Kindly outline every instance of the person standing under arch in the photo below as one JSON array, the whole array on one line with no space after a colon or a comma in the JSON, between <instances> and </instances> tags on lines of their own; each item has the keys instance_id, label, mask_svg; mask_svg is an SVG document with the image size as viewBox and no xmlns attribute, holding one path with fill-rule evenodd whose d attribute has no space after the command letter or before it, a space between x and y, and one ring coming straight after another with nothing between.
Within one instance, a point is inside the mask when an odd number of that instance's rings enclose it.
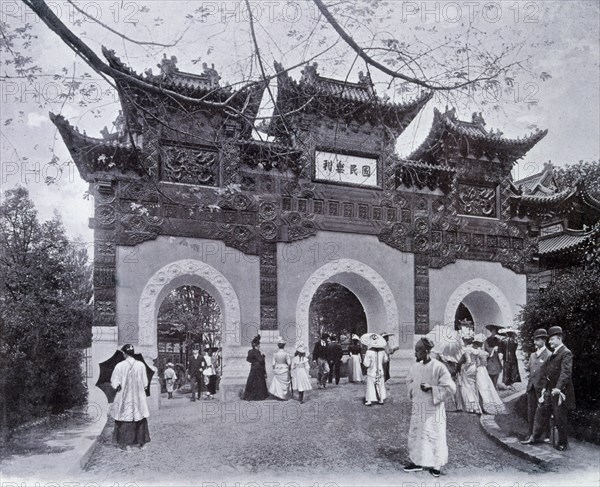
<instances>
[{"instance_id":1,"label":"person standing under arch","mask_svg":"<svg viewBox=\"0 0 600 487\"><path fill-rule=\"evenodd\" d=\"M150 416L145 390L149 383L145 364L133 358L135 351L133 345L127 344L120 349L126 359L116 365L111 377L111 386L117 390L113 405L113 416L115 424L113 435L113 440L122 450L130 450L132 445L138 445L142 449L150 440L147 418Z\"/></svg>"},{"instance_id":2,"label":"person standing under arch","mask_svg":"<svg viewBox=\"0 0 600 487\"><path fill-rule=\"evenodd\" d=\"M498 331L504 327L495 324L489 324L484 327L490 332L490 336L485 340L484 349L489 355L487 362L487 371L494 386L497 390L497 384L498 378L503 369L500 354L503 353L503 347L502 340L499 339L497 335Z\"/></svg>"}]
</instances>

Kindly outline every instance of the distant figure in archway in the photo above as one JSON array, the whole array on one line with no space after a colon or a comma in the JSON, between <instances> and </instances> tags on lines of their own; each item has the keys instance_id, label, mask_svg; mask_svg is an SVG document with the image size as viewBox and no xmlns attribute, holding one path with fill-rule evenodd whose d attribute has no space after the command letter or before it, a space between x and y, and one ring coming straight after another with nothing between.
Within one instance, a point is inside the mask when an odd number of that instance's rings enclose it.
<instances>
[{"instance_id":1,"label":"distant figure in archway","mask_svg":"<svg viewBox=\"0 0 600 487\"><path fill-rule=\"evenodd\" d=\"M500 354L503 353L503 344L501 339L497 335L498 331L503 328L495 324L487 324L486 329L490 332L490 336L485 340L484 349L489 355L487 362L487 371L494 386L497 390L497 381L499 376L502 371L502 364Z\"/></svg>"},{"instance_id":2,"label":"distant figure in archway","mask_svg":"<svg viewBox=\"0 0 600 487\"><path fill-rule=\"evenodd\" d=\"M352 343L348 348L350 356L348 363L348 382L361 382L361 384L363 380L362 367L361 369L362 359L362 347L360 344L358 335L354 334L352 337Z\"/></svg>"},{"instance_id":3,"label":"distant figure in archway","mask_svg":"<svg viewBox=\"0 0 600 487\"><path fill-rule=\"evenodd\" d=\"M266 400L269 395L266 382L266 377L265 356L260 351L260 335L258 335L251 341L252 349L248 351L247 360L251 365L250 371L245 388L243 396L243 400L252 401Z\"/></svg>"},{"instance_id":4,"label":"distant figure in archway","mask_svg":"<svg viewBox=\"0 0 600 487\"><path fill-rule=\"evenodd\" d=\"M503 383L509 388L514 390L513 384L521 381L521 379L518 367L518 361L516 353L518 348L518 344L516 331L513 329L507 328L499 331L500 335L505 333L506 337L503 341L503 348L504 352L503 361Z\"/></svg>"},{"instance_id":5,"label":"distant figure in archway","mask_svg":"<svg viewBox=\"0 0 600 487\"><path fill-rule=\"evenodd\" d=\"M328 362L328 344L329 334L323 333L321 336L321 340L315 343L313 350L312 357L313 362L318 366L318 388L325 388L330 370Z\"/></svg>"}]
</instances>

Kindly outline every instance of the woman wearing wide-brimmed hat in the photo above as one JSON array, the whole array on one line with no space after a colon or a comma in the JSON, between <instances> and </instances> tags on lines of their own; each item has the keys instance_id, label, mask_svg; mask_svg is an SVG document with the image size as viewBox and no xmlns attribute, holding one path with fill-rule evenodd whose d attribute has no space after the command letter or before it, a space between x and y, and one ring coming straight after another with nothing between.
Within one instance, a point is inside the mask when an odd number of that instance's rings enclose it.
<instances>
[{"instance_id":1,"label":"woman wearing wide-brimmed hat","mask_svg":"<svg viewBox=\"0 0 600 487\"><path fill-rule=\"evenodd\" d=\"M284 350L286 343L280 336L277 342L278 350L273 356L272 362L273 372L273 378L268 390L270 394L271 394L279 399L286 400L290 389L290 374L291 358Z\"/></svg>"},{"instance_id":2,"label":"woman wearing wide-brimmed hat","mask_svg":"<svg viewBox=\"0 0 600 487\"><path fill-rule=\"evenodd\" d=\"M464 412L481 413L477 388L477 361L476 356L478 353L473 346L473 338L466 335L463 339L464 345L463 354L458 363L458 368L457 381L460 390L462 402L462 408Z\"/></svg>"},{"instance_id":3,"label":"woman wearing wide-brimmed hat","mask_svg":"<svg viewBox=\"0 0 600 487\"><path fill-rule=\"evenodd\" d=\"M384 350L386 343L385 339L380 335L373 333L367 333L361 336L360 341L368 347L363 363L367 369L367 375L365 405L370 406L374 401L382 405L387 397L387 393L384 381L383 363L390 360Z\"/></svg>"},{"instance_id":4,"label":"woman wearing wide-brimmed hat","mask_svg":"<svg viewBox=\"0 0 600 487\"><path fill-rule=\"evenodd\" d=\"M482 411L488 414L505 414L506 412L504 404L492 382L487 370L487 365L488 355L486 351L481 348L485 340L485 336L480 333L475 336L473 340L473 347L477 353L474 356L477 373L477 389L481 403Z\"/></svg>"},{"instance_id":5,"label":"woman wearing wide-brimmed hat","mask_svg":"<svg viewBox=\"0 0 600 487\"><path fill-rule=\"evenodd\" d=\"M349 382L363 382L363 377L361 365L362 359L362 347L360 344L360 339L358 335L354 334L352 336L352 343L348 349L350 357L348 364L348 378Z\"/></svg>"},{"instance_id":6,"label":"woman wearing wide-brimmed hat","mask_svg":"<svg viewBox=\"0 0 600 487\"><path fill-rule=\"evenodd\" d=\"M306 348L304 344L298 344L295 354L291 362L291 372L292 394L294 390L298 391L300 404L304 402L304 392L312 389L309 376L310 362L306 356Z\"/></svg>"}]
</instances>

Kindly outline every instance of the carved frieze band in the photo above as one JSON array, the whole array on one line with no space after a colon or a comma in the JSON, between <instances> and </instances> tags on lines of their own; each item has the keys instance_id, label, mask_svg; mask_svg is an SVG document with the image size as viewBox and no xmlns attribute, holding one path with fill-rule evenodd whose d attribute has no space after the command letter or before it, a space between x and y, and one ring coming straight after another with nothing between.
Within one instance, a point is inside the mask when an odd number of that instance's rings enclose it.
<instances>
[{"instance_id":1,"label":"carved frieze band","mask_svg":"<svg viewBox=\"0 0 600 487\"><path fill-rule=\"evenodd\" d=\"M277 259L276 254L277 250L277 246L275 242L262 241L259 246L260 266L260 326L261 330L277 330Z\"/></svg>"},{"instance_id":2,"label":"carved frieze band","mask_svg":"<svg viewBox=\"0 0 600 487\"><path fill-rule=\"evenodd\" d=\"M429 256L421 254L416 254L414 266L414 299L415 321L415 334L426 334L429 330Z\"/></svg>"}]
</instances>

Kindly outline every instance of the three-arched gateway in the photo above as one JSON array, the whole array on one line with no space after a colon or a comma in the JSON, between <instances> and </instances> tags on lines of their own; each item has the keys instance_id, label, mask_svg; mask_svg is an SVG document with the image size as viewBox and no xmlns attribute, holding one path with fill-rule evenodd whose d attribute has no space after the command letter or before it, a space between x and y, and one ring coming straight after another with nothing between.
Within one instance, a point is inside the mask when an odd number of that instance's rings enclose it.
<instances>
[{"instance_id":1,"label":"three-arched gateway","mask_svg":"<svg viewBox=\"0 0 600 487\"><path fill-rule=\"evenodd\" d=\"M97 377L97 363L111 356L117 346L132 342L150 361L157 357L157 314L162 300L171 290L184 285L201 287L216 300L223 316L223 386L238 393L249 371L244 357L255 333L263 335L263 353L270 354L279 335L286 337L289 349L301 342L312 348L308 333L309 302L322 283L339 283L356 295L365 310L368 331L394 333L400 349L394 356L391 375L401 379L413 359L414 341L438 324L452 324L460 302L471 314L479 330L490 321L510 326L529 293L536 293L540 261L536 255L539 240L550 253L560 244L547 239L563 228L560 218L540 234L539 218L563 201L599 213L600 204L578 189L555 198L539 188L547 176L523 183L530 196L511 179L512 165L546 134L541 131L516 140L488 133L480 113L468 121L459 119L455 111L435 112L430 135L406 160L395 154L397 139L432 97L428 92L404 104L395 104L377 96L370 78L361 74L355 83L321 77L315 65L306 65L298 82L277 64L277 111L267 130L276 142L251 138L265 84L247 84L237 93L221 85L213 67L194 75L177 70L175 58L162 60L160 75L138 75L111 52L105 51L112 69L127 75L115 77L123 109L114 133L95 139L79 132L60 116L52 117L94 197L94 332L91 385ZM168 95L185 88L180 100ZM145 100L143 109L131 100Z\"/></svg>"}]
</instances>

